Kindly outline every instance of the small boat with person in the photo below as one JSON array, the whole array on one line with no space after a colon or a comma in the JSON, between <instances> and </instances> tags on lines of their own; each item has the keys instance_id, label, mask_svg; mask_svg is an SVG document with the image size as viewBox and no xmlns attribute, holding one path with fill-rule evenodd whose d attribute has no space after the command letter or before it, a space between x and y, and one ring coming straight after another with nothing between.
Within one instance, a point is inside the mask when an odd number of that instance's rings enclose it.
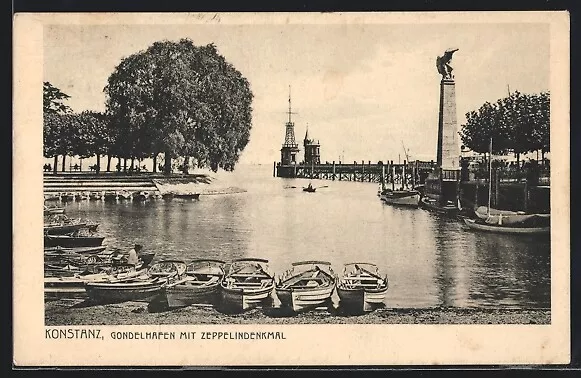
<instances>
[{"instance_id":1,"label":"small boat with person","mask_svg":"<svg viewBox=\"0 0 581 378\"><path fill-rule=\"evenodd\" d=\"M349 263L344 265L344 269L337 283L337 293L340 299L340 306L348 311L357 312L365 312L370 311L383 304L385 299L388 288L388 279L386 275L380 274L377 266L372 263Z\"/></svg>"},{"instance_id":2,"label":"small boat with person","mask_svg":"<svg viewBox=\"0 0 581 378\"><path fill-rule=\"evenodd\" d=\"M186 269L186 263L179 260L163 260L152 265L142 274L129 281L119 282L87 282L83 285L90 299L99 303L115 303L129 301L144 301L148 302L160 294L162 286L181 278Z\"/></svg>"},{"instance_id":3,"label":"small boat with person","mask_svg":"<svg viewBox=\"0 0 581 378\"><path fill-rule=\"evenodd\" d=\"M217 259L196 259L187 264L186 271L182 278L166 285L163 288L167 300L167 304L170 308L177 307L185 307L194 304L215 304L219 298L220 290L220 284L225 274L225 262Z\"/></svg>"},{"instance_id":4,"label":"small boat with person","mask_svg":"<svg viewBox=\"0 0 581 378\"><path fill-rule=\"evenodd\" d=\"M269 298L274 289L274 276L269 272L268 265L268 260L259 258L240 258L232 261L227 273L221 283L221 306L223 310L230 312L238 312L247 310L256 307Z\"/></svg>"},{"instance_id":5,"label":"small boat with person","mask_svg":"<svg viewBox=\"0 0 581 378\"><path fill-rule=\"evenodd\" d=\"M276 285L276 293L283 306L291 309L296 312L316 308L330 302L331 297L335 288L336 276L332 269L331 264L325 261L302 261L293 263L291 268L284 273L279 279Z\"/></svg>"},{"instance_id":6,"label":"small boat with person","mask_svg":"<svg viewBox=\"0 0 581 378\"><path fill-rule=\"evenodd\" d=\"M311 185L313 184L309 183L307 187L303 187L303 191L306 192L313 193L315 192L317 188Z\"/></svg>"}]
</instances>

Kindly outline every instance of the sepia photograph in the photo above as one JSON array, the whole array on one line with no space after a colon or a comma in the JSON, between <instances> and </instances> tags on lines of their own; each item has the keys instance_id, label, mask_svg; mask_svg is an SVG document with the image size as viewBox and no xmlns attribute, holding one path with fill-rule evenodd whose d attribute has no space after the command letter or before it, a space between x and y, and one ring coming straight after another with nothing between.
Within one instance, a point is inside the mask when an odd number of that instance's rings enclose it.
<instances>
[{"instance_id":1,"label":"sepia photograph","mask_svg":"<svg viewBox=\"0 0 581 378\"><path fill-rule=\"evenodd\" d=\"M23 14L15 16L15 46L21 81L15 81L14 165L21 171L14 176L18 217L27 229L15 237L15 341L38 337L42 344L35 357L21 349L24 360L39 364L175 364L253 364L566 363L569 357L569 285L568 14L561 12L538 12L409 14L385 13L147 14ZM78 361L79 348L95 348L95 361ZM142 352L163 347L175 352L150 357ZM235 352L224 356L210 352L224 347Z\"/></svg>"}]
</instances>

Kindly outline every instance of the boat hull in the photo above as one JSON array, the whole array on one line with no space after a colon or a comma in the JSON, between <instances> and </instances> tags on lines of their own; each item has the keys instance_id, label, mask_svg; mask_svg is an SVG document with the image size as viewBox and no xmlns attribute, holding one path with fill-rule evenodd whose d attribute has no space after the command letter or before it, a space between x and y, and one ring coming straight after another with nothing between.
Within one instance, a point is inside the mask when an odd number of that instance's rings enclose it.
<instances>
[{"instance_id":1,"label":"boat hull","mask_svg":"<svg viewBox=\"0 0 581 378\"><path fill-rule=\"evenodd\" d=\"M334 290L335 284L324 287L309 289L281 289L277 288L276 293L283 306L290 308L296 312L303 311L316 308L321 306L329 301Z\"/></svg>"},{"instance_id":2,"label":"boat hull","mask_svg":"<svg viewBox=\"0 0 581 378\"><path fill-rule=\"evenodd\" d=\"M161 290L161 283L144 282L139 284L130 283L126 284L122 283L117 283L113 284L107 283L85 283L85 289L88 297L93 300L100 303L114 303L130 301L143 301L148 302L160 294Z\"/></svg>"},{"instance_id":3,"label":"boat hull","mask_svg":"<svg viewBox=\"0 0 581 378\"><path fill-rule=\"evenodd\" d=\"M381 200L388 204L398 206L414 207L416 208L419 206L420 196L419 194L415 194L409 196L395 197L387 195L380 195Z\"/></svg>"},{"instance_id":4,"label":"boat hull","mask_svg":"<svg viewBox=\"0 0 581 378\"><path fill-rule=\"evenodd\" d=\"M87 225L86 223L75 223L77 224L55 225L44 226L44 231L46 234L53 235L62 235L74 232L82 229L88 226Z\"/></svg>"},{"instance_id":5,"label":"boat hull","mask_svg":"<svg viewBox=\"0 0 581 378\"><path fill-rule=\"evenodd\" d=\"M221 285L221 307L225 310L230 312L231 311L235 312L248 310L256 307L269 298L274 288L274 283L264 288L256 289L248 289L226 288Z\"/></svg>"},{"instance_id":6,"label":"boat hull","mask_svg":"<svg viewBox=\"0 0 581 378\"><path fill-rule=\"evenodd\" d=\"M465 218L464 223L471 229L481 231L494 233L509 234L523 235L540 234L550 234L550 226L544 227L507 227L495 225L483 224L475 222L474 220Z\"/></svg>"},{"instance_id":7,"label":"boat hull","mask_svg":"<svg viewBox=\"0 0 581 378\"><path fill-rule=\"evenodd\" d=\"M426 198L421 198L419 202L419 206L427 210L440 214L452 216L456 216L459 212L461 210L457 207L453 206L441 206L435 203L430 202L425 199Z\"/></svg>"},{"instance_id":8,"label":"boat hull","mask_svg":"<svg viewBox=\"0 0 581 378\"><path fill-rule=\"evenodd\" d=\"M355 289L348 289L338 286L337 291L340 301L340 305L348 310L356 312L366 312L371 311L384 304L385 299L388 287L377 289L365 289L361 288Z\"/></svg>"},{"instance_id":9,"label":"boat hull","mask_svg":"<svg viewBox=\"0 0 581 378\"><path fill-rule=\"evenodd\" d=\"M71 248L82 247L97 247L101 246L104 240L104 237L60 237L56 235L52 236L49 235L44 237L44 248L57 247Z\"/></svg>"},{"instance_id":10,"label":"boat hull","mask_svg":"<svg viewBox=\"0 0 581 378\"><path fill-rule=\"evenodd\" d=\"M207 287L195 287L188 285L176 285L172 287L168 287L163 290L167 299L167 303L169 307L185 307L196 304L216 304L219 299L220 291L220 285L219 284Z\"/></svg>"}]
</instances>

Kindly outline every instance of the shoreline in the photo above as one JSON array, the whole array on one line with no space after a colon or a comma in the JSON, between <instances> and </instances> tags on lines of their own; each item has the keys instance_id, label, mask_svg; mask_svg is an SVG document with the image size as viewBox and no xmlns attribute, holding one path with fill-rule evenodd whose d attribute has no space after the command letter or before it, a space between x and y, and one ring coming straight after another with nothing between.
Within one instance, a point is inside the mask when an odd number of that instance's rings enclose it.
<instances>
[{"instance_id":1,"label":"shoreline","mask_svg":"<svg viewBox=\"0 0 581 378\"><path fill-rule=\"evenodd\" d=\"M129 302L114 304L88 306L84 300L61 300L45 301L45 326L82 325L169 325L192 324L311 324L477 324L522 324L526 325L551 324L551 310L544 308L535 309L491 308L461 308L457 307L427 308L381 308L369 313L357 315L332 314L324 309L298 314L285 314L274 308L257 308L238 314L224 314L209 306L193 306L163 311L150 311L146 302Z\"/></svg>"}]
</instances>

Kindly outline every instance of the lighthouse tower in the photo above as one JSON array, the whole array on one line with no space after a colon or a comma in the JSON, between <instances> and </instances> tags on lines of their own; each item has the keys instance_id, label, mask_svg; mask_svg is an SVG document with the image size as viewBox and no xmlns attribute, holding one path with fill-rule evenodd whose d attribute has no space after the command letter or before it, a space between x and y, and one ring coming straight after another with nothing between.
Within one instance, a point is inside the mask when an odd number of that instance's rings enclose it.
<instances>
[{"instance_id":1,"label":"lighthouse tower","mask_svg":"<svg viewBox=\"0 0 581 378\"><path fill-rule=\"evenodd\" d=\"M280 151L281 151L281 164L284 165L296 164L296 157L298 152L300 151L296 142L295 137L294 128L294 124L291 118L291 114L293 114L291 110L291 100L290 85L289 88L289 100L288 121L285 125L286 129L285 136L285 140Z\"/></svg>"},{"instance_id":2,"label":"lighthouse tower","mask_svg":"<svg viewBox=\"0 0 581 378\"><path fill-rule=\"evenodd\" d=\"M303 143L304 149L304 165L316 165L320 164L320 142L317 140L309 138L308 129L308 124L307 127Z\"/></svg>"}]
</instances>

